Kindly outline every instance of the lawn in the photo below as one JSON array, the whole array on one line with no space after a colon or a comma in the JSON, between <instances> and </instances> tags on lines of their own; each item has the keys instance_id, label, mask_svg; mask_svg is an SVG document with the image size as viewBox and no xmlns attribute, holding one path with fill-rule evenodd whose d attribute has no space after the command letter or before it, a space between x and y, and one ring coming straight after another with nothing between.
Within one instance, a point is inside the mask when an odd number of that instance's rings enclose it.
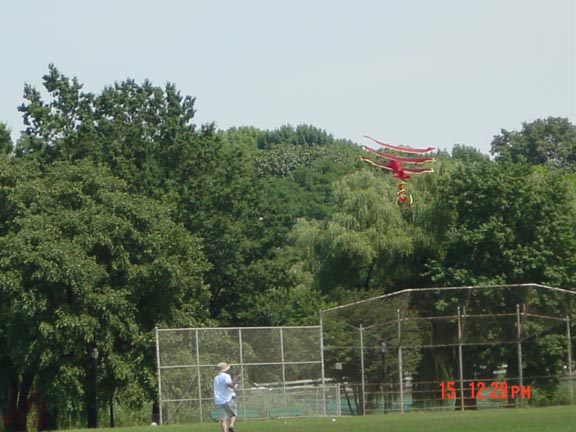
<instances>
[{"instance_id":1,"label":"lawn","mask_svg":"<svg viewBox=\"0 0 576 432\"><path fill-rule=\"evenodd\" d=\"M514 409L501 409L461 412L413 413L358 417L342 417L334 419L330 418L300 418L237 422L236 432L362 432L385 431L420 432L576 432L576 406ZM219 432L219 427L216 422L202 424L172 425L161 427L166 432ZM154 432L159 426L143 426L142 427L116 428L114 432Z\"/></svg>"}]
</instances>

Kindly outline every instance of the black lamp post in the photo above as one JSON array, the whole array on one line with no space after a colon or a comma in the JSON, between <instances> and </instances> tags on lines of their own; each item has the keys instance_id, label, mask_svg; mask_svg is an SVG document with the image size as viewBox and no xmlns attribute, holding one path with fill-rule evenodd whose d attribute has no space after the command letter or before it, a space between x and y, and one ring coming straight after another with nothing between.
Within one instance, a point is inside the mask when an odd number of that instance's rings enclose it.
<instances>
[{"instance_id":1,"label":"black lamp post","mask_svg":"<svg viewBox=\"0 0 576 432\"><path fill-rule=\"evenodd\" d=\"M88 403L87 418L88 428L98 428L98 363L99 351L95 346L90 352L90 356L92 360L92 375L93 381L87 385L93 387L91 392L87 402Z\"/></svg>"},{"instance_id":2,"label":"black lamp post","mask_svg":"<svg viewBox=\"0 0 576 432\"><path fill-rule=\"evenodd\" d=\"M387 373L386 366L386 361L387 345L385 341L382 341L380 345L380 351L382 358L382 387L384 402L384 409L386 413L387 411L387 404L386 389L385 382Z\"/></svg>"},{"instance_id":3,"label":"black lamp post","mask_svg":"<svg viewBox=\"0 0 576 432\"><path fill-rule=\"evenodd\" d=\"M382 355L383 365L383 371L384 377L386 374L386 361L387 345L385 341L383 341L381 342L380 351Z\"/></svg>"}]
</instances>

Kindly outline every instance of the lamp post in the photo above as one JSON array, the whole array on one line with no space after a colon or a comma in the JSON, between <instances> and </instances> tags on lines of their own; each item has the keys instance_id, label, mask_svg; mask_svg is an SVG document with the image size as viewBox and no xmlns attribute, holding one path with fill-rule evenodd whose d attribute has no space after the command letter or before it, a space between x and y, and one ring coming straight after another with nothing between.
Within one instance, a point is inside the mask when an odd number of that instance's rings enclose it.
<instances>
[{"instance_id":1,"label":"lamp post","mask_svg":"<svg viewBox=\"0 0 576 432\"><path fill-rule=\"evenodd\" d=\"M90 352L90 356L92 360L92 374L93 382L88 384L92 386L91 397L89 397L88 403L87 418L88 428L98 428L98 363L99 351L95 346Z\"/></svg>"},{"instance_id":2,"label":"lamp post","mask_svg":"<svg viewBox=\"0 0 576 432\"><path fill-rule=\"evenodd\" d=\"M387 351L387 345L385 341L383 341L381 342L380 351L382 355L384 376L385 374L386 376L386 358L385 358Z\"/></svg>"},{"instance_id":3,"label":"lamp post","mask_svg":"<svg viewBox=\"0 0 576 432\"><path fill-rule=\"evenodd\" d=\"M382 387L384 403L384 412L387 412L387 404L386 389L385 382L387 373L386 366L386 361L387 345L385 341L382 341L380 345L380 351L382 359Z\"/></svg>"}]
</instances>

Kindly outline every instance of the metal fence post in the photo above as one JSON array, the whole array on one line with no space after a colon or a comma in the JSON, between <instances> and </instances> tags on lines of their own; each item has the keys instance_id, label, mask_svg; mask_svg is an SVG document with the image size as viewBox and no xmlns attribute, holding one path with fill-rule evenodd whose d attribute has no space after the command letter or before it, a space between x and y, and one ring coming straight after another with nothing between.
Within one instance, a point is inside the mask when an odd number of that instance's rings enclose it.
<instances>
[{"instance_id":1,"label":"metal fence post","mask_svg":"<svg viewBox=\"0 0 576 432\"><path fill-rule=\"evenodd\" d=\"M520 305L518 304L516 305L517 325L517 353L518 369L519 387L523 389L523 369L522 365L523 361L522 354L522 346L521 342L522 334L522 326L520 310Z\"/></svg>"},{"instance_id":2,"label":"metal fence post","mask_svg":"<svg viewBox=\"0 0 576 432\"><path fill-rule=\"evenodd\" d=\"M402 351L402 347L400 346L398 350L398 358L399 378L399 382L400 388L399 386L400 404L400 409L403 414L404 410L404 399L403 378L403 364Z\"/></svg>"},{"instance_id":3,"label":"metal fence post","mask_svg":"<svg viewBox=\"0 0 576 432\"><path fill-rule=\"evenodd\" d=\"M366 394L365 393L365 373L364 350L364 329L361 324L359 328L360 334L360 347L361 355L360 359L361 361L361 392L362 400L361 405L362 415L365 415L366 400L365 399Z\"/></svg>"},{"instance_id":4,"label":"metal fence post","mask_svg":"<svg viewBox=\"0 0 576 432\"><path fill-rule=\"evenodd\" d=\"M460 392L460 399L461 411L464 411L465 407L464 394L464 383L463 360L462 334L461 311L460 306L458 306L457 309L458 338L458 344L459 366L459 370Z\"/></svg>"},{"instance_id":5,"label":"metal fence post","mask_svg":"<svg viewBox=\"0 0 576 432\"><path fill-rule=\"evenodd\" d=\"M202 383L201 372L199 366L196 369L197 374L198 386L199 413L200 417L201 424L204 420L203 416L202 397ZM196 360L198 366L200 363L199 339L199 332L197 328L195 331L195 348Z\"/></svg>"},{"instance_id":6,"label":"metal fence post","mask_svg":"<svg viewBox=\"0 0 576 432\"><path fill-rule=\"evenodd\" d=\"M567 354L569 383L570 401L571 404L574 404L573 375L572 364L572 357L571 350L572 352L571 339L571 332L570 327L571 323L569 315L566 317L567 337Z\"/></svg>"},{"instance_id":7,"label":"metal fence post","mask_svg":"<svg viewBox=\"0 0 576 432\"><path fill-rule=\"evenodd\" d=\"M158 398L159 412L159 416L158 420L160 425L164 424L163 423L163 417L162 410L163 412L162 395L162 382L161 369L159 339L159 332L158 327L155 327L156 347L157 372L158 386Z\"/></svg>"}]
</instances>

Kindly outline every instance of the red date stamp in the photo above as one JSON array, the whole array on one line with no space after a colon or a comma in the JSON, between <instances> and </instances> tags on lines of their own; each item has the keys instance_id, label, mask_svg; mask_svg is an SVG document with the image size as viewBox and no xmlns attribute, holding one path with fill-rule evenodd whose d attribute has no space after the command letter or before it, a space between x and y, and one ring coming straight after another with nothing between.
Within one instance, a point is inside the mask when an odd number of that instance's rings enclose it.
<instances>
[{"instance_id":1,"label":"red date stamp","mask_svg":"<svg viewBox=\"0 0 576 432\"><path fill-rule=\"evenodd\" d=\"M467 384L470 390L470 397L473 399L499 399L504 400L509 398L514 399L518 398L523 399L530 399L531 395L531 386L509 385L504 381L495 381L488 383L481 381L474 381ZM440 382L441 394L442 399L455 399L460 388L456 388L456 382L452 381Z\"/></svg>"}]
</instances>

